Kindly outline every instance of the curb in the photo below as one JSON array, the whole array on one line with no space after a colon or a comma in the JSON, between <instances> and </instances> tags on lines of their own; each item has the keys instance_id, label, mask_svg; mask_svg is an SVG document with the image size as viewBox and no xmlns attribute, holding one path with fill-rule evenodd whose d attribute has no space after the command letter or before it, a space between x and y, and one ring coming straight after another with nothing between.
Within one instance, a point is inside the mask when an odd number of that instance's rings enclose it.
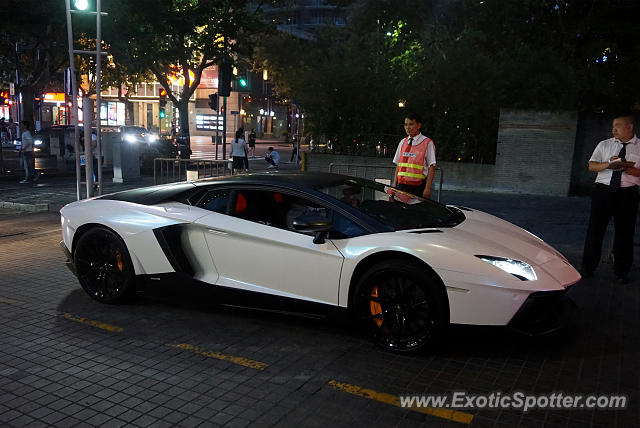
<instances>
[{"instance_id":1,"label":"curb","mask_svg":"<svg viewBox=\"0 0 640 428\"><path fill-rule=\"evenodd\" d=\"M58 204L41 203L33 204L29 204L10 202L4 202L0 201L0 208L13 209L17 211L36 212L51 211L52 205L54 206Z\"/></svg>"}]
</instances>

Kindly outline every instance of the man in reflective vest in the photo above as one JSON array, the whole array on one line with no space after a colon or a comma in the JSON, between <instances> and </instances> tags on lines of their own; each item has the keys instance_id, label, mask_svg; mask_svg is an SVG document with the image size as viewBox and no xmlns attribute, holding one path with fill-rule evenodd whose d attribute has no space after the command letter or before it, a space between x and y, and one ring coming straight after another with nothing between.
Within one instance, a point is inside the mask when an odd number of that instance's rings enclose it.
<instances>
[{"instance_id":1,"label":"man in reflective vest","mask_svg":"<svg viewBox=\"0 0 640 428\"><path fill-rule=\"evenodd\" d=\"M427 199L431 198L431 190L435 172L436 159L434 142L420 133L421 121L417 114L411 113L406 116L404 120L404 126L407 136L400 141L393 162L397 165L394 177L393 186L399 189Z\"/></svg>"}]
</instances>

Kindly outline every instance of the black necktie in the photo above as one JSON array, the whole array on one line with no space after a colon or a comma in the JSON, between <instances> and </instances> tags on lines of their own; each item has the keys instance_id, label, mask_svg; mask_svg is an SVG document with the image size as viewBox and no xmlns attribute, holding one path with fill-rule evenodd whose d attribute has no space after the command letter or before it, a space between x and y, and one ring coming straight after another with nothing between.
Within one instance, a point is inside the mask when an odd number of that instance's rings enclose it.
<instances>
[{"instance_id":1,"label":"black necktie","mask_svg":"<svg viewBox=\"0 0 640 428\"><path fill-rule=\"evenodd\" d=\"M408 141L408 146L412 146L413 141L413 137L410 137Z\"/></svg>"},{"instance_id":2,"label":"black necktie","mask_svg":"<svg viewBox=\"0 0 640 428\"><path fill-rule=\"evenodd\" d=\"M620 170L613 170L610 185L611 190L615 191L619 189L621 185L621 181L622 171ZM623 146L618 155L618 156L622 162L626 161L625 157L626 155L626 147L628 143L622 143Z\"/></svg>"}]
</instances>

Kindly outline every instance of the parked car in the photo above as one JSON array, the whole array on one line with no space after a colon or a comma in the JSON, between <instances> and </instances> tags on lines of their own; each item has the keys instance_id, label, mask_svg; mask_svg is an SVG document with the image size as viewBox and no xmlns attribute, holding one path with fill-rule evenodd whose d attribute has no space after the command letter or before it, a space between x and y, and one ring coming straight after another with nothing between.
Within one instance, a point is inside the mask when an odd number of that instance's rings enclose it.
<instances>
[{"instance_id":1,"label":"parked car","mask_svg":"<svg viewBox=\"0 0 640 428\"><path fill-rule=\"evenodd\" d=\"M376 182L330 173L276 173L235 176L135 189L72 203L62 208L62 246L82 287L92 298L105 303L121 302L134 291L138 278L170 279L177 283L188 279L215 288L235 304L250 306L255 304L275 310L321 314L337 309L350 311L375 343L390 351L407 351L434 345L450 323L489 325L505 325L532 335L559 329L569 287L581 278L564 256L536 236L501 219L473 209L439 204Z\"/></svg>"}]
</instances>

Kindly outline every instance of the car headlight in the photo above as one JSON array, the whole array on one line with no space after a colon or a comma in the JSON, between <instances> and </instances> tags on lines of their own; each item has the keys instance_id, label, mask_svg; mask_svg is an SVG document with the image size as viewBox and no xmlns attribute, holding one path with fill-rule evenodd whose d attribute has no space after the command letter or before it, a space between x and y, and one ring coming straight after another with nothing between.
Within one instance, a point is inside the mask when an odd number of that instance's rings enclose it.
<instances>
[{"instance_id":1,"label":"car headlight","mask_svg":"<svg viewBox=\"0 0 640 428\"><path fill-rule=\"evenodd\" d=\"M157 141L157 136L152 134L148 134L147 137L148 142L153 143Z\"/></svg>"},{"instance_id":2,"label":"car headlight","mask_svg":"<svg viewBox=\"0 0 640 428\"><path fill-rule=\"evenodd\" d=\"M130 134L126 134L124 138L124 140L130 143L135 143L136 141L136 137L134 135Z\"/></svg>"},{"instance_id":3,"label":"car headlight","mask_svg":"<svg viewBox=\"0 0 640 428\"><path fill-rule=\"evenodd\" d=\"M480 259L493 265L508 273L513 275L523 281L529 280L530 281L537 280L537 276L532 266L527 263L517 260L501 257L481 255L475 255Z\"/></svg>"},{"instance_id":4,"label":"car headlight","mask_svg":"<svg viewBox=\"0 0 640 428\"><path fill-rule=\"evenodd\" d=\"M44 142L40 139L36 139L35 141L34 139L34 145L36 145L37 146L42 144Z\"/></svg>"}]
</instances>

